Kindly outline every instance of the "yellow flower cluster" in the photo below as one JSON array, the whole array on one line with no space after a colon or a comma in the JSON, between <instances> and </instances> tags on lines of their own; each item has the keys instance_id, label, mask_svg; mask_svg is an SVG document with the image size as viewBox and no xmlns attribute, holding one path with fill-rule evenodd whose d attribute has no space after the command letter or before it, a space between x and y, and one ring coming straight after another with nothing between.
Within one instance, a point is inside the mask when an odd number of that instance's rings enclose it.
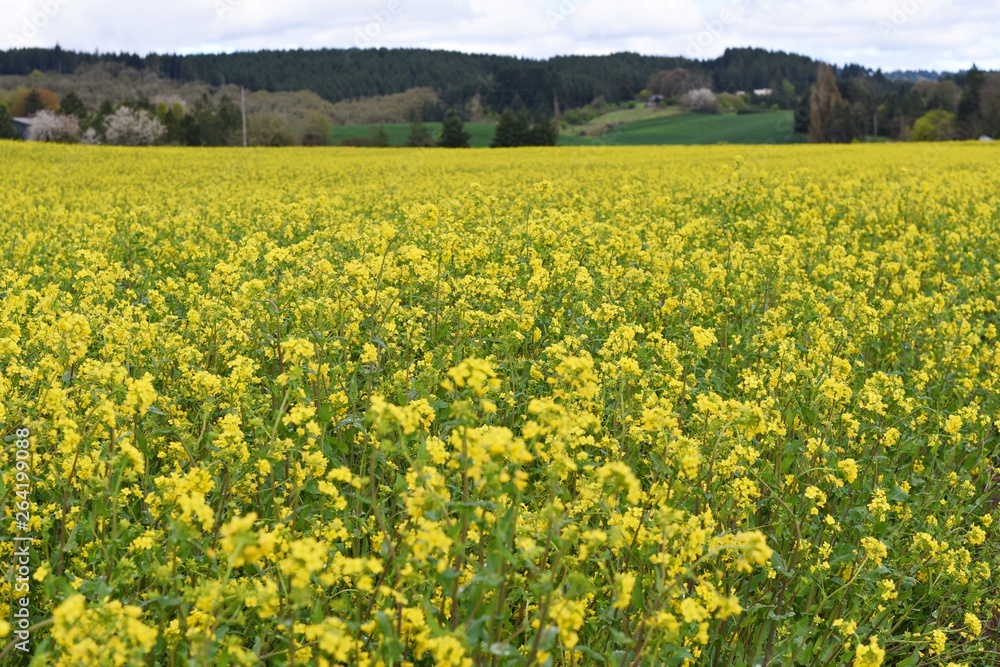
<instances>
[{"instance_id":1,"label":"yellow flower cluster","mask_svg":"<svg viewBox=\"0 0 1000 667\"><path fill-rule=\"evenodd\" d=\"M84 595L74 594L67 598L52 611L52 624L51 637L60 650L60 655L53 664L60 666L101 664L118 666L140 664L157 640L157 631L141 621L143 613L138 606L124 605L118 600L104 600L97 604L87 606Z\"/></svg>"},{"instance_id":2,"label":"yellow flower cluster","mask_svg":"<svg viewBox=\"0 0 1000 667\"><path fill-rule=\"evenodd\" d=\"M19 502L18 426L30 429L34 636L37 665L415 665L529 667L573 665L983 665L996 663L1000 541L993 515L1000 493L1000 264L1000 180L996 148L986 145L639 148L448 152L412 150L141 150L0 142L5 179L0 202L0 418L7 437L0 468L10 521ZM0 581L0 618L11 619L14 581Z\"/></svg>"}]
</instances>

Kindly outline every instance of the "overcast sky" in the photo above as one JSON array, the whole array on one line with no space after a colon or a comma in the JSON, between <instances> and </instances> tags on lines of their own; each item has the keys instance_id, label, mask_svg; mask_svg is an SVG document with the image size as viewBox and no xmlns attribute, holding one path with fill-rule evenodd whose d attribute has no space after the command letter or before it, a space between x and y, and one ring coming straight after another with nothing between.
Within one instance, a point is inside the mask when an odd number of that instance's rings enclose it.
<instances>
[{"instance_id":1,"label":"overcast sky","mask_svg":"<svg viewBox=\"0 0 1000 667\"><path fill-rule=\"evenodd\" d=\"M55 0L1 0L0 47L60 45L73 50L178 53L325 47L413 46L542 58L562 54L602 54L622 51L710 58L733 46L754 46L800 53L838 64L853 62L885 69L967 69L974 61L981 67L1000 70L1000 3L996 0L350 0Z\"/></svg>"}]
</instances>

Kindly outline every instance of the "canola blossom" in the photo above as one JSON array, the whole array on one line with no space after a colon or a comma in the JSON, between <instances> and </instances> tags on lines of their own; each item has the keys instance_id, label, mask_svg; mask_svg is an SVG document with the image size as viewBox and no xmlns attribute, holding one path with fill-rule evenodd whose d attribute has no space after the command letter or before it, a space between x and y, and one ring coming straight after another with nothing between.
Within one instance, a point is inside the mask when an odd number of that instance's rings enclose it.
<instances>
[{"instance_id":1,"label":"canola blossom","mask_svg":"<svg viewBox=\"0 0 1000 667\"><path fill-rule=\"evenodd\" d=\"M518 151L138 149L0 143L0 420L5 438L0 469L4 535L33 534L30 594L33 665L439 665L457 667L551 665L933 665L997 665L1000 549L994 515L1000 496L1000 266L1000 172L997 149L986 145L523 149ZM30 430L30 526L15 525L17 477L18 428ZM15 581L0 582L0 634L13 661ZM0 554L9 567L16 546L5 537Z\"/></svg>"}]
</instances>

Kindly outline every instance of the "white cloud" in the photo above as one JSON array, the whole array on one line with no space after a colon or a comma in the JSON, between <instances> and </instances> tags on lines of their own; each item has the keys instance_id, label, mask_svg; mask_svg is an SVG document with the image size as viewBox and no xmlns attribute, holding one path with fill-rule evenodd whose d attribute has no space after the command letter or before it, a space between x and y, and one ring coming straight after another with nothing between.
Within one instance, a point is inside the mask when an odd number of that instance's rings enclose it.
<instances>
[{"instance_id":1,"label":"white cloud","mask_svg":"<svg viewBox=\"0 0 1000 667\"><path fill-rule=\"evenodd\" d=\"M58 44L83 51L178 52L365 46L413 46L538 57L565 54L594 54L629 50L652 54L715 57L732 46L754 46L800 53L837 63L855 62L885 69L961 69L976 61L981 67L1000 68L1000 5L973 0L634 0L489 0L289 0L155 0L137 3L120 0L4 0L4 15L0 20L0 47Z\"/></svg>"}]
</instances>

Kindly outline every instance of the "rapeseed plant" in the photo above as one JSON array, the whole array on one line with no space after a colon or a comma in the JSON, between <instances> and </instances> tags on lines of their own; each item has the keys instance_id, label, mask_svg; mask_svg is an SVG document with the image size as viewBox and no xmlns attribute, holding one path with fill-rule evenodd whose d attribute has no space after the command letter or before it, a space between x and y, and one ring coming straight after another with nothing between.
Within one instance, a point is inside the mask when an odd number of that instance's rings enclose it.
<instances>
[{"instance_id":1,"label":"rapeseed plant","mask_svg":"<svg viewBox=\"0 0 1000 667\"><path fill-rule=\"evenodd\" d=\"M5 426L0 492L12 532L18 502L18 428L29 428L35 664L80 665L708 665L988 666L998 662L1000 537L993 516L1000 494L1000 342L998 338L1000 172L991 146L948 145L931 162L909 146L750 148L655 148L442 155L410 151L138 150L2 143L5 188L0 194L0 420ZM14 580L0 585L0 636L13 637ZM3 539L0 554L11 564L14 546Z\"/></svg>"}]
</instances>

